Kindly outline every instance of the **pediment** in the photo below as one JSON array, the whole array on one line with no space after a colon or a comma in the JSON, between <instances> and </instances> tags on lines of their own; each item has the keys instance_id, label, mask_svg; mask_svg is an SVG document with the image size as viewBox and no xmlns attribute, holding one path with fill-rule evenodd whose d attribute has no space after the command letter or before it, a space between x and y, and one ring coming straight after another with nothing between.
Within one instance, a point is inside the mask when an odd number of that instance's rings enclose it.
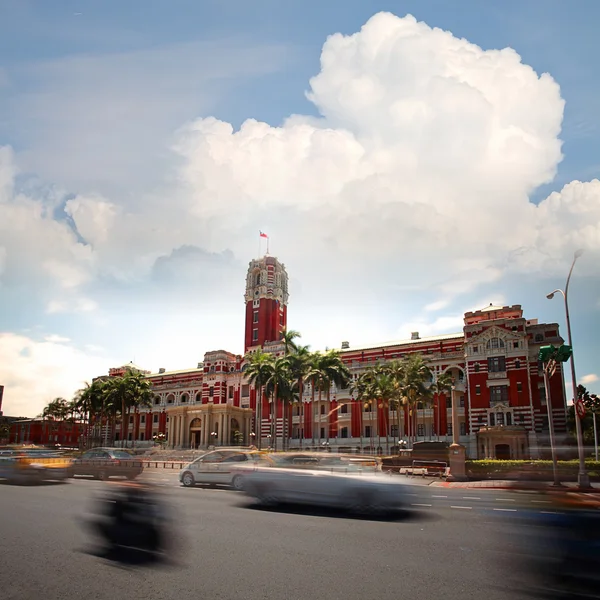
<instances>
[{"instance_id":1,"label":"pediment","mask_svg":"<svg viewBox=\"0 0 600 600\"><path fill-rule=\"evenodd\" d=\"M523 336L518 332L509 331L504 328L496 326L491 326L480 333L470 338L469 339L468 344L482 344L486 345L488 341L494 338L498 338L505 343L510 341L522 339Z\"/></svg>"}]
</instances>

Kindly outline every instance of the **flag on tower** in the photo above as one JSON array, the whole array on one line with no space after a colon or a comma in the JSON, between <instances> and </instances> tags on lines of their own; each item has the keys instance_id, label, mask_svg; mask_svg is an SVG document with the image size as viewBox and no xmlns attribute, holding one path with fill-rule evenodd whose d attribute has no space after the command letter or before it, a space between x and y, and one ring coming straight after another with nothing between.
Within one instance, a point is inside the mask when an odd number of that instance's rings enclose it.
<instances>
[{"instance_id":1,"label":"flag on tower","mask_svg":"<svg viewBox=\"0 0 600 600\"><path fill-rule=\"evenodd\" d=\"M261 231L259 231L261 239L262 238L267 238L268 240L268 235Z\"/></svg>"}]
</instances>

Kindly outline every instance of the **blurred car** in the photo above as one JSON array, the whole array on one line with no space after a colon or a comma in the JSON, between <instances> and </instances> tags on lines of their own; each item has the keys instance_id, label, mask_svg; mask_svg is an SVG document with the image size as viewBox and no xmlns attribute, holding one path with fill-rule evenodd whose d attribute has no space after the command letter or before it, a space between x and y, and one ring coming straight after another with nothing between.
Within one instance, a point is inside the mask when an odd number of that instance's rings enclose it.
<instances>
[{"instance_id":1,"label":"blurred car","mask_svg":"<svg viewBox=\"0 0 600 600\"><path fill-rule=\"evenodd\" d=\"M388 474L381 473L373 464L363 465L358 461L353 461L342 457L338 460L331 459L330 465L325 458L314 469L311 465L281 466L282 460L273 466L262 464L252 468L240 469L243 473L242 483L244 492L251 497L256 498L261 504L270 505L289 503L333 507L358 513L376 513L404 510L408 504L405 484Z\"/></svg>"},{"instance_id":2,"label":"blurred car","mask_svg":"<svg viewBox=\"0 0 600 600\"><path fill-rule=\"evenodd\" d=\"M192 487L199 483L206 484L222 484L231 486L240 491L243 487L243 472L236 468L242 465L256 466L265 458L262 453L253 449L220 449L205 453L186 465L180 472L179 479L182 484L187 487Z\"/></svg>"},{"instance_id":3,"label":"blurred car","mask_svg":"<svg viewBox=\"0 0 600 600\"><path fill-rule=\"evenodd\" d=\"M282 468L305 468L341 472L346 472L350 471L356 473L358 469L363 472L382 472L382 462L379 457L363 456L348 454L336 454L325 452L286 452L284 453L268 453L265 457L269 464Z\"/></svg>"},{"instance_id":4,"label":"blurred car","mask_svg":"<svg viewBox=\"0 0 600 600\"><path fill-rule=\"evenodd\" d=\"M71 460L55 452L43 449L17 449L4 452L0 458L0 478L6 479L11 483L34 483L44 481L63 480L68 479Z\"/></svg>"},{"instance_id":5,"label":"blurred car","mask_svg":"<svg viewBox=\"0 0 600 600\"><path fill-rule=\"evenodd\" d=\"M134 479L143 472L143 465L141 461L136 460L134 456L122 449L116 448L96 448L87 451L73 461L69 469L71 478L77 475L86 476L90 476L100 480L105 480L111 477L125 477L129 479Z\"/></svg>"}]
</instances>

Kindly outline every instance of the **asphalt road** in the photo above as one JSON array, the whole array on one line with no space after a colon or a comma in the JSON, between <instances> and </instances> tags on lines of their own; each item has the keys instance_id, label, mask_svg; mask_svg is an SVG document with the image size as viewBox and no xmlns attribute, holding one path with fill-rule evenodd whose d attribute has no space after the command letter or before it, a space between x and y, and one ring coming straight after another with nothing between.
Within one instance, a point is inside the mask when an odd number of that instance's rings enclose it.
<instances>
[{"instance_id":1,"label":"asphalt road","mask_svg":"<svg viewBox=\"0 0 600 600\"><path fill-rule=\"evenodd\" d=\"M510 586L510 572L505 563L507 544L528 524L517 519L524 511L549 509L536 497L486 491L475 494L416 485L407 488L414 513L405 519L358 519L333 512L295 509L260 510L241 494L224 489L178 487L175 474L147 471L143 478L153 482L176 517L176 550L169 564L134 565L107 560L94 553L94 543L80 522L89 515L94 499L110 484L88 480L28 487L0 485L0 596L3 600L62 599L159 599L328 600L400 599L427 600L436 598L493 600L523 597Z\"/></svg>"}]
</instances>

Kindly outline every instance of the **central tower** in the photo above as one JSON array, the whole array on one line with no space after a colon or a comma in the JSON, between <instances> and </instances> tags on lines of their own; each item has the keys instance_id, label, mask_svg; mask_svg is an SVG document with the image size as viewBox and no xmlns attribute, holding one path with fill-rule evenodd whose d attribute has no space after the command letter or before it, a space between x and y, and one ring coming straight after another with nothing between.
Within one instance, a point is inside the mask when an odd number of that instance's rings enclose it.
<instances>
[{"instance_id":1,"label":"central tower","mask_svg":"<svg viewBox=\"0 0 600 600\"><path fill-rule=\"evenodd\" d=\"M288 277L285 266L274 257L266 256L250 261L247 275L245 296L246 308L244 354L250 348L256 346L262 346L266 343L280 340L287 325Z\"/></svg>"}]
</instances>

